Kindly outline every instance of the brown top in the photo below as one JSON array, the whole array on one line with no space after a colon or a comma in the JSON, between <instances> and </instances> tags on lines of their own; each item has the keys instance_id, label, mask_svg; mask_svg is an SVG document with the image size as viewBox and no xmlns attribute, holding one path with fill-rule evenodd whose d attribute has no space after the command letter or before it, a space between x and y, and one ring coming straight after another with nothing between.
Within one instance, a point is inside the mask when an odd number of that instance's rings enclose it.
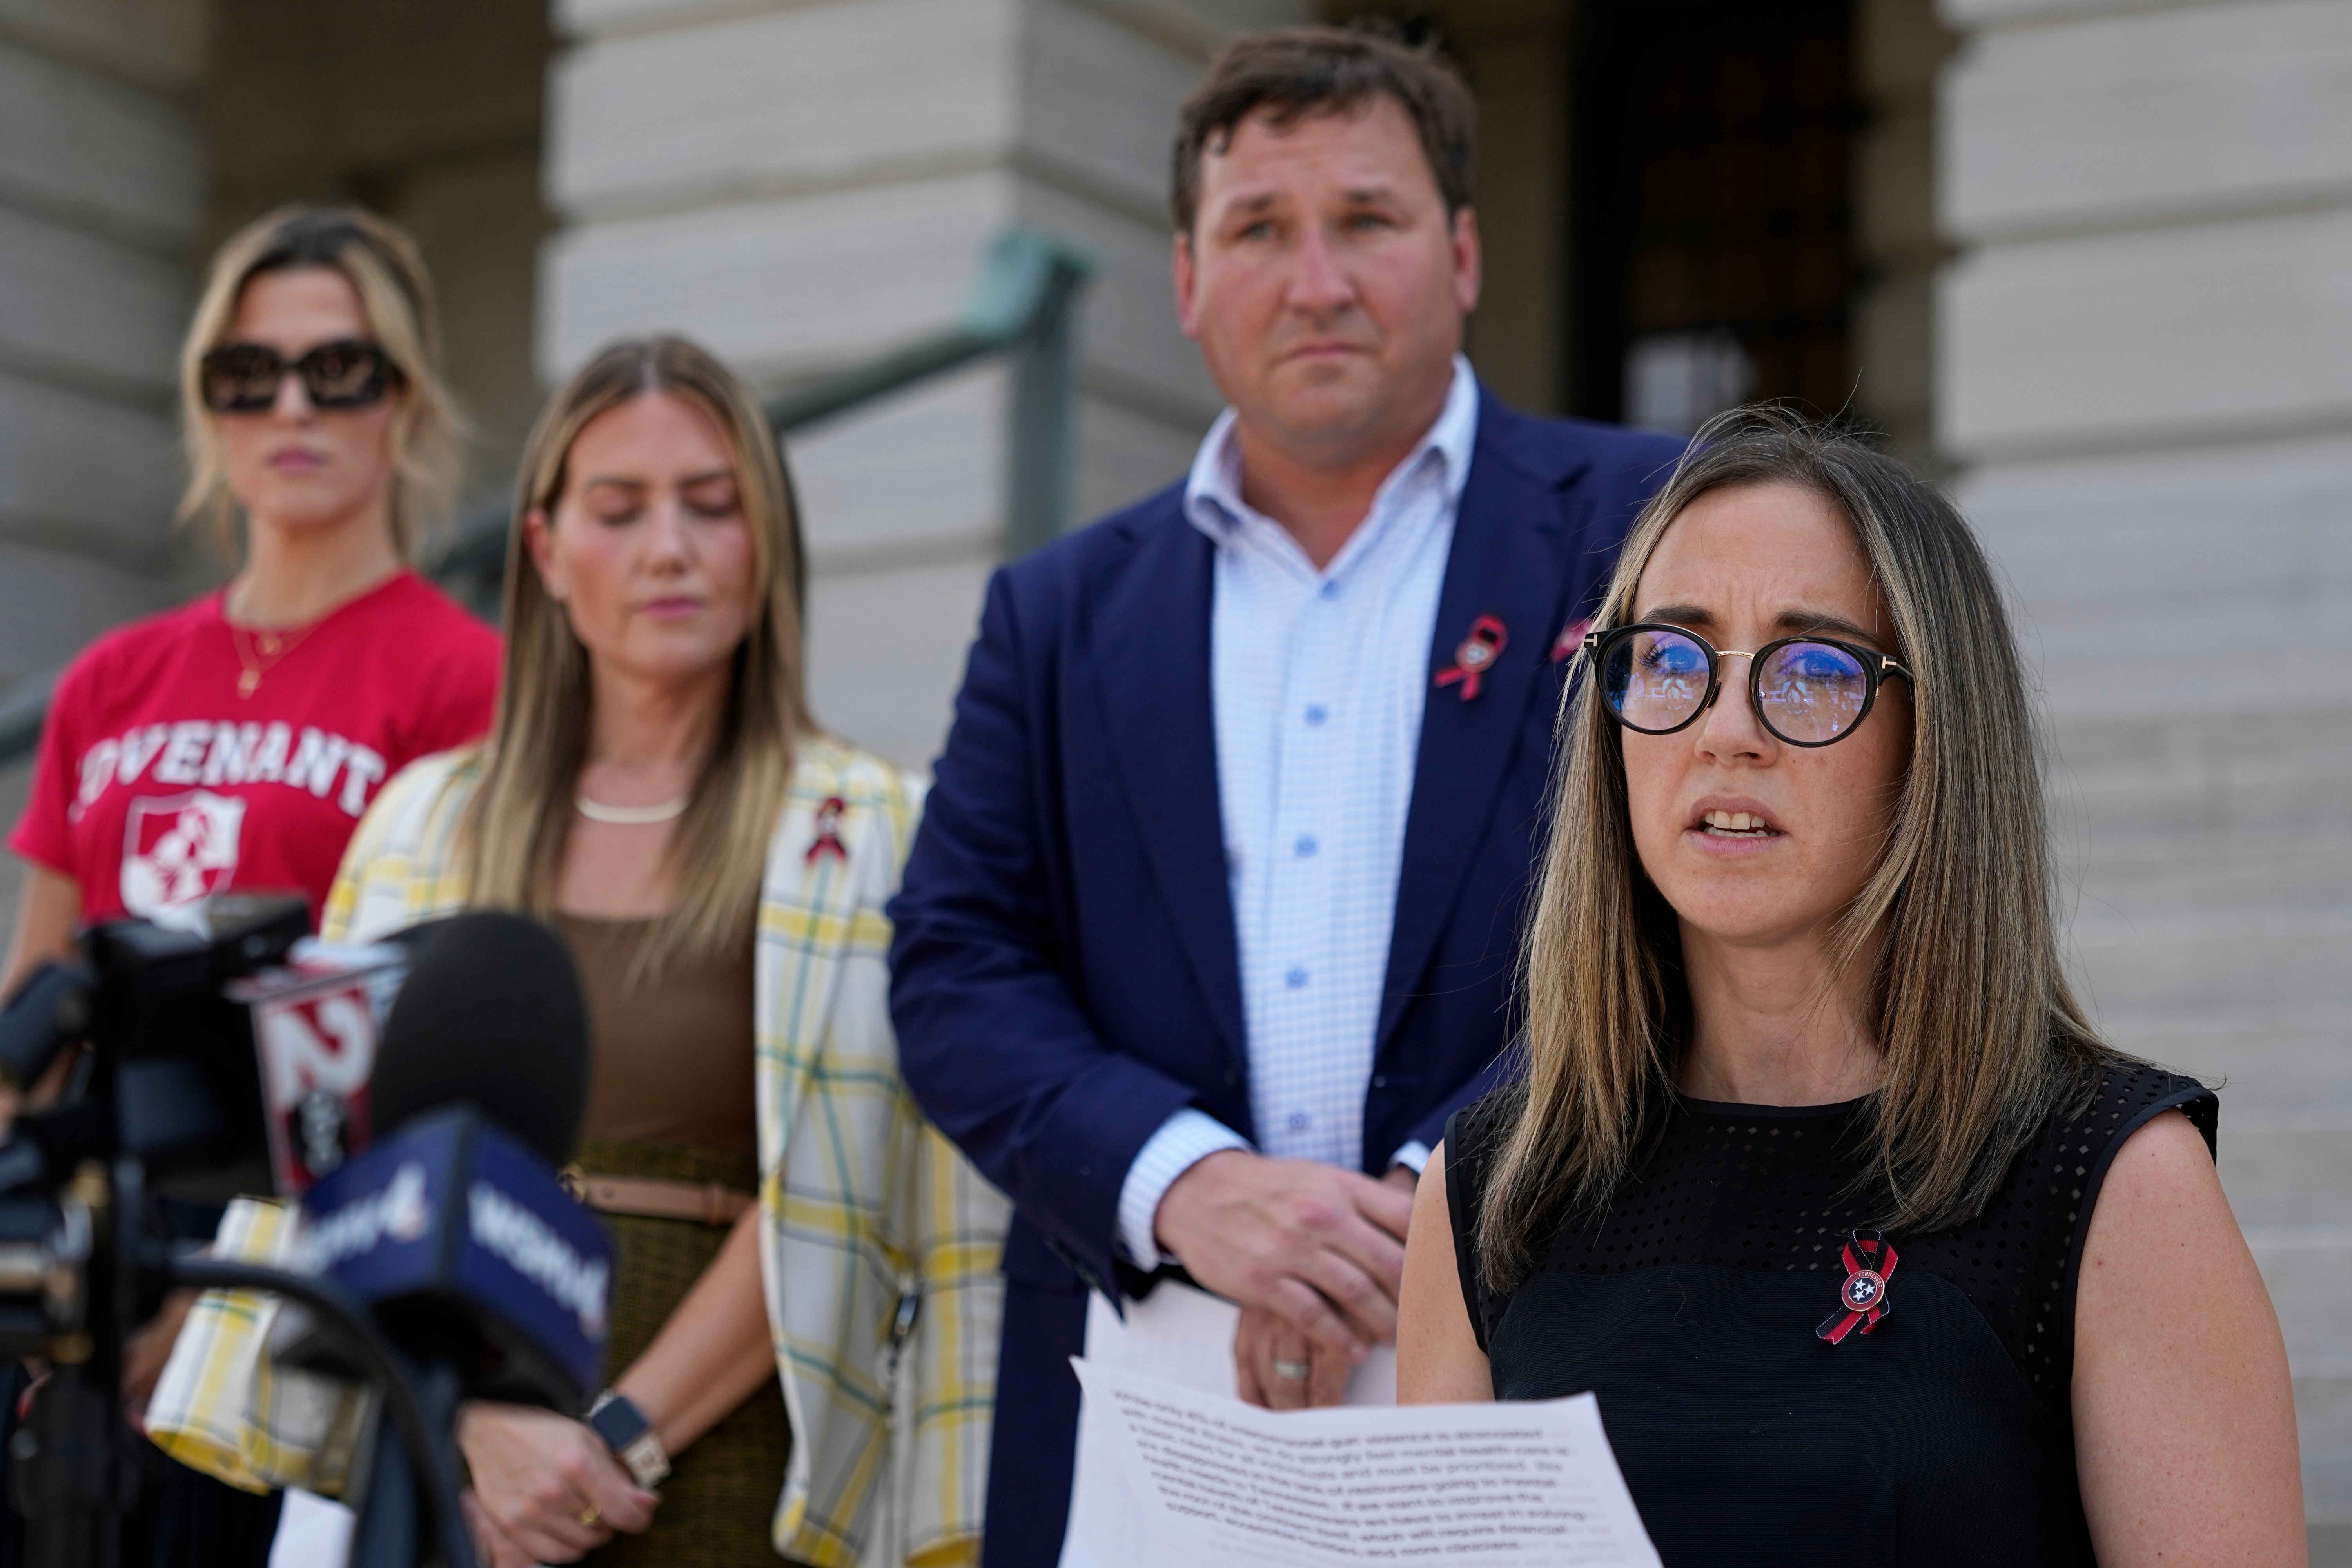
<instances>
[{"instance_id":1,"label":"brown top","mask_svg":"<svg viewBox=\"0 0 2352 1568\"><path fill-rule=\"evenodd\" d=\"M558 912L554 922L576 957L588 1005L593 1065L583 1138L636 1142L694 1144L746 1155L756 1154L754 1103L754 1003L751 946L748 940L738 956L718 963L672 964L656 981L630 984L634 962L653 921L590 919Z\"/></svg>"}]
</instances>

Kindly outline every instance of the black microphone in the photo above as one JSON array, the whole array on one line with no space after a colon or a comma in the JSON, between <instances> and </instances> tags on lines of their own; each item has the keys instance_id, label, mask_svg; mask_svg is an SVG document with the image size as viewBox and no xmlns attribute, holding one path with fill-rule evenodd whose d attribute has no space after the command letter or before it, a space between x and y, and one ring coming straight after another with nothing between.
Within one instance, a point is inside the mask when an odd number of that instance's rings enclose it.
<instances>
[{"instance_id":1,"label":"black microphone","mask_svg":"<svg viewBox=\"0 0 2352 1568\"><path fill-rule=\"evenodd\" d=\"M419 1359L460 1367L463 1396L532 1403L573 1412L598 1385L612 1255L608 1237L552 1174L572 1154L584 1105L589 1065L587 1011L573 963L561 937L534 920L500 911L453 917L423 934L387 1019L369 1091L372 1119L387 1132L304 1194L302 1250L306 1263L373 1309L393 1340ZM281 1359L310 1370L344 1373L331 1347L309 1340L288 1346Z\"/></svg>"},{"instance_id":2,"label":"black microphone","mask_svg":"<svg viewBox=\"0 0 2352 1568\"><path fill-rule=\"evenodd\" d=\"M612 1243L593 1217L562 1188L551 1168L570 1159L584 1108L590 1063L586 1005L568 948L551 929L520 915L478 911L438 922L413 942L414 959L387 1019L370 1089L371 1118L383 1131L365 1152L324 1177L303 1196L303 1262L370 1310L388 1338L416 1365L423 1402L439 1421L452 1417L461 1399L481 1398L541 1405L576 1415L600 1384L612 1279ZM412 1541L405 1460L393 1445L378 1445L362 1505L361 1539L372 1560L395 1562ZM281 1346L281 1363L349 1378L360 1373L332 1332L312 1331Z\"/></svg>"},{"instance_id":3,"label":"black microphone","mask_svg":"<svg viewBox=\"0 0 2352 1568\"><path fill-rule=\"evenodd\" d=\"M0 1084L18 1089L30 1088L47 1070L68 1044L85 1036L92 1023L92 992L97 981L86 965L49 961L38 965L0 1008Z\"/></svg>"},{"instance_id":4,"label":"black microphone","mask_svg":"<svg viewBox=\"0 0 2352 1568\"><path fill-rule=\"evenodd\" d=\"M435 921L393 939L411 947L413 963L390 1009L371 1088L371 1113L376 1127L393 1131L417 1115L452 1104L470 1103L530 1148L550 1168L562 1167L572 1155L586 1102L590 1060L587 1006L571 952L558 934L541 922L511 912L478 911Z\"/></svg>"}]
</instances>

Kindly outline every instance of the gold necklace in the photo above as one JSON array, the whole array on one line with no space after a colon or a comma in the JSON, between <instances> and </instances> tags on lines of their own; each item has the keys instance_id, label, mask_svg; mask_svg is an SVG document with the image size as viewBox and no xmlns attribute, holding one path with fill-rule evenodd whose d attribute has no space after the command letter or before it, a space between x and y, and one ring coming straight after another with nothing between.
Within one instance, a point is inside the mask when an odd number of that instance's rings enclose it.
<instances>
[{"instance_id":1,"label":"gold necklace","mask_svg":"<svg viewBox=\"0 0 2352 1568\"><path fill-rule=\"evenodd\" d=\"M317 621L289 633L271 629L248 630L231 620L229 624L233 647L242 668L236 688L240 700L249 700L258 689L266 673L289 655L313 633L323 621Z\"/></svg>"}]
</instances>

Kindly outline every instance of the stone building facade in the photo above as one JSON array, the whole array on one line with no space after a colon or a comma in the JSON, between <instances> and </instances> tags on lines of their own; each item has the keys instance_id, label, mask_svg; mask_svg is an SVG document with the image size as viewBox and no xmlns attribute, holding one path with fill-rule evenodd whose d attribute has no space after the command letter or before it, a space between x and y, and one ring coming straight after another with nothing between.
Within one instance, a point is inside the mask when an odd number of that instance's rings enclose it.
<instances>
[{"instance_id":1,"label":"stone building facade","mask_svg":"<svg viewBox=\"0 0 2352 1568\"><path fill-rule=\"evenodd\" d=\"M1087 516L1176 477L1217 402L1168 304L1165 162L1172 110L1220 43L1240 27L1381 9L1437 35L1466 68L1484 118L1478 200L1491 268L1471 353L1489 384L1525 407L1607 416L1700 406L1729 387L1846 410L1954 482L2012 582L2049 701L2078 969L2119 1040L2186 1069L2226 1076L2223 1174L2282 1310L2295 1369L2316 1560L2352 1563L2352 840L2335 796L2352 764L2352 708L2338 674L2352 650L2352 0L0 0L0 690L54 666L100 627L190 593L219 570L173 533L173 356L203 255L226 230L279 199L335 195L367 201L418 232L444 291L454 372L478 426L477 499L495 500L541 390L614 333L683 329L778 391L856 363L952 320L994 235L1027 224L1082 247L1097 266L1083 308L1076 510ZM812 683L824 722L915 763L936 747L986 574L1001 552L1009 376L985 363L811 431L792 444L812 552ZM22 767L0 773L0 808L20 797Z\"/></svg>"}]
</instances>

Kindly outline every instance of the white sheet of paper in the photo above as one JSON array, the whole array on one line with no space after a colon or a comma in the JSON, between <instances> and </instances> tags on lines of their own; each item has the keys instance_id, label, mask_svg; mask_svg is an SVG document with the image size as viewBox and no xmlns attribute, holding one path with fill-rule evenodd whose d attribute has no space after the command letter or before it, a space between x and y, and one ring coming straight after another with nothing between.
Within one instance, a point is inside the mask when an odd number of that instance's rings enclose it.
<instances>
[{"instance_id":1,"label":"white sheet of paper","mask_svg":"<svg viewBox=\"0 0 2352 1568\"><path fill-rule=\"evenodd\" d=\"M341 1503L301 1489L289 1488L285 1492L279 1521L268 1559L268 1568L346 1568L351 1556L357 1516Z\"/></svg>"},{"instance_id":2,"label":"white sheet of paper","mask_svg":"<svg viewBox=\"0 0 2352 1568\"><path fill-rule=\"evenodd\" d=\"M1076 1363L1088 1405L1107 1423L1150 1532L1171 1568L1223 1568L1240 1563L1278 1568L1357 1568L1365 1563L1471 1562L1490 1568L1660 1568L1604 1436L1593 1395L1507 1404L1348 1407L1278 1414L1091 1361ZM1132 1543L1119 1562L1140 1562Z\"/></svg>"},{"instance_id":3,"label":"white sheet of paper","mask_svg":"<svg viewBox=\"0 0 2352 1568\"><path fill-rule=\"evenodd\" d=\"M1086 1347L1087 1363L1152 1377L1227 1400L1238 1399L1238 1381L1232 1348L1240 1313L1236 1306L1203 1290L1176 1282L1163 1282L1142 1300L1129 1302L1125 1321L1098 1292L1089 1297ZM1145 1511L1131 1492L1114 1432L1090 1397L1082 1405L1071 1507L1060 1568L1173 1568L1147 1529ZM1393 1405L1395 1399L1395 1353L1392 1346L1379 1346L1351 1375L1347 1399L1351 1405Z\"/></svg>"}]
</instances>

